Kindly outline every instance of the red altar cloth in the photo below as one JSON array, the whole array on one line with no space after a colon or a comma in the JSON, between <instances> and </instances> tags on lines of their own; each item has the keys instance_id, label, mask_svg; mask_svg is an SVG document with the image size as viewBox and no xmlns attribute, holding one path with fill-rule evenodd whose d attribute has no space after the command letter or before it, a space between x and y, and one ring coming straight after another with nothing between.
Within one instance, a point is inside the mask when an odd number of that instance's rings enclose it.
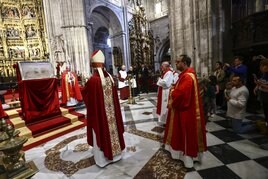
<instances>
[{"instance_id":1,"label":"red altar cloth","mask_svg":"<svg viewBox=\"0 0 268 179\"><path fill-rule=\"evenodd\" d=\"M19 82L19 93L22 111L25 122L27 124L38 122L47 118L54 116L60 115L61 113L60 109L58 93L57 88L57 79L55 78L46 78L44 79L24 80Z\"/></svg>"}]
</instances>

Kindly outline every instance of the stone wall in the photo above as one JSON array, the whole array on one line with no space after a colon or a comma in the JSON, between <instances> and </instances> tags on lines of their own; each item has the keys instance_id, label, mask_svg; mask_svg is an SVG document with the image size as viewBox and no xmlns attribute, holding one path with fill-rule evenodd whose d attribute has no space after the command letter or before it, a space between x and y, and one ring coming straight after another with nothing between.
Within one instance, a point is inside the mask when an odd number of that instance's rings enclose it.
<instances>
[{"instance_id":1,"label":"stone wall","mask_svg":"<svg viewBox=\"0 0 268 179\"><path fill-rule=\"evenodd\" d=\"M162 61L161 57L166 54L162 54L165 53L164 50L166 46L170 46L169 43L169 20L168 16L164 16L164 17L156 19L156 20L150 22L151 29L153 30L154 42L154 53L155 57L154 59L155 65L155 69L159 69L159 63Z\"/></svg>"},{"instance_id":2,"label":"stone wall","mask_svg":"<svg viewBox=\"0 0 268 179\"><path fill-rule=\"evenodd\" d=\"M214 65L216 61L223 61L223 54L227 56L231 54L230 48L224 48L223 45L227 44L231 45L229 40L231 37L226 36L229 32L230 26L225 26L228 24L228 20L226 20L226 15L227 7L222 5L227 3L222 0L183 0L179 1L170 1L169 9L170 15L170 27L171 51L173 62L174 64L177 56L181 54L185 54L189 55L192 59L192 65L195 69L198 75L205 74L210 74L213 70ZM224 40L223 37L227 37Z\"/></svg>"},{"instance_id":3,"label":"stone wall","mask_svg":"<svg viewBox=\"0 0 268 179\"><path fill-rule=\"evenodd\" d=\"M142 3L144 4L141 4L145 7L146 11L146 14L149 21L152 21L163 17L168 15L168 1L166 0L143 0ZM156 11L156 3L159 7L158 11Z\"/></svg>"}]
</instances>

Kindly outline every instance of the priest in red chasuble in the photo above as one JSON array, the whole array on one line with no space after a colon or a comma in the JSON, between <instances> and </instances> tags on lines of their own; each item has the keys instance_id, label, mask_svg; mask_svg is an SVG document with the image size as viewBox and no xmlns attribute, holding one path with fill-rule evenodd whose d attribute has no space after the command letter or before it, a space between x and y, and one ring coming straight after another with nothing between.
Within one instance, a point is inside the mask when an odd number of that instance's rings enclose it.
<instances>
[{"instance_id":1,"label":"priest in red chasuble","mask_svg":"<svg viewBox=\"0 0 268 179\"><path fill-rule=\"evenodd\" d=\"M77 101L82 101L82 97L80 89L78 83L77 77L75 73L73 72L67 67L65 71L62 74L61 86L62 88L62 103L65 104L67 105L65 106L73 106L77 104L79 102Z\"/></svg>"},{"instance_id":2,"label":"priest in red chasuble","mask_svg":"<svg viewBox=\"0 0 268 179\"><path fill-rule=\"evenodd\" d=\"M201 98L200 96L197 78L193 68L190 68L191 60L187 55L181 55L176 61L176 66L179 71L181 71L179 78L175 85L170 91L170 95L168 104L169 110L167 120L165 133L164 137L165 149L170 151L172 158L180 160L184 162L185 167L189 168L193 168L193 161L201 161L203 152L207 151L206 137L204 116L203 111Z\"/></svg>"},{"instance_id":3,"label":"priest in red chasuble","mask_svg":"<svg viewBox=\"0 0 268 179\"><path fill-rule=\"evenodd\" d=\"M89 145L93 146L93 152L95 161L98 166L103 167L112 162L115 162L121 159L121 154L125 147L124 139L123 137L124 129L119 101L116 86L113 79L109 73L103 68L105 58L101 50L96 50L93 54L91 58L91 65L94 69L93 75L89 78L82 91L83 98L87 109L87 140Z\"/></svg>"},{"instance_id":4,"label":"priest in red chasuble","mask_svg":"<svg viewBox=\"0 0 268 179\"><path fill-rule=\"evenodd\" d=\"M157 109L156 113L158 114L158 122L159 122L165 125L168 112L167 104L168 104L169 91L173 81L173 73L170 69L170 65L169 62L166 61L162 62L161 67L162 74L160 78L158 79L157 83L158 87L157 102Z\"/></svg>"}]
</instances>

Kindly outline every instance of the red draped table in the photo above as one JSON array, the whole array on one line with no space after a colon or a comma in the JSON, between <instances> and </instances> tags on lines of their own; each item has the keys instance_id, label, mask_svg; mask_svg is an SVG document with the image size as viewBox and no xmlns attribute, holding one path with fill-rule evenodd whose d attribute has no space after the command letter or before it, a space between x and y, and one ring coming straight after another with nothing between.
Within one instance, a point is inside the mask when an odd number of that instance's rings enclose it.
<instances>
[{"instance_id":1,"label":"red draped table","mask_svg":"<svg viewBox=\"0 0 268 179\"><path fill-rule=\"evenodd\" d=\"M48 118L59 115L61 114L59 102L58 92L57 85L57 79L55 78L47 78L43 79L23 80L22 80L18 83L19 85L19 93L21 105L22 110L23 118L24 119L26 124L30 124L35 123Z\"/></svg>"}]
</instances>

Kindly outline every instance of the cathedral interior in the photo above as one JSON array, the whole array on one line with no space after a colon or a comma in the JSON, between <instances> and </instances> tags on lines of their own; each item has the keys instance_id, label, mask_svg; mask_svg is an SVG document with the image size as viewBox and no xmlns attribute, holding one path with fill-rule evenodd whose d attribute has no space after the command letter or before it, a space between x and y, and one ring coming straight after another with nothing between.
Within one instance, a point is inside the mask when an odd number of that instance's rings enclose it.
<instances>
[{"instance_id":1,"label":"cathedral interior","mask_svg":"<svg viewBox=\"0 0 268 179\"><path fill-rule=\"evenodd\" d=\"M261 60L268 57L268 0L110 0L62 0L58 1L44 0L0 0L0 93L2 105L10 120L14 118L13 126L20 131L19 136L28 137L28 141L24 147L24 160L34 172L18 178L49 178L53 179L66 178L80 179L85 178L174 178L198 179L249 178L268 179L268 150L261 149L260 145L268 142L268 131L257 131L247 134L236 134L228 126L226 118L226 109L218 109L214 117L209 117L206 127L208 150L204 155L202 163L194 163L194 167L189 170L185 168L181 162L171 159L169 154L162 149L162 140L165 128L158 123L156 112L157 93L156 81L159 76L161 63L167 56L171 65L175 69L176 59L182 54L188 55L192 60L192 65L199 79L212 75L218 62L232 64L235 56L243 56L243 63L248 67L247 84L250 94L248 99L246 120L253 121L264 119L262 107L253 93L254 84L253 73L260 77L259 64ZM15 67L29 64L26 69L36 69L44 67L52 71L42 71L42 75L56 78L60 87L62 74L67 68L77 76L81 89L92 73L91 62L91 55L96 50L100 50L104 53L105 61L104 67L116 80L121 66L125 65L128 70L131 66L138 69L144 64L149 70L149 94L141 93L135 97L136 103L130 104L120 99L121 110L125 129L124 137L126 145L122 159L103 168L99 168L95 163L91 149L86 140L86 128L84 122L79 120L87 112L83 102L68 110L61 108L61 113L71 116L77 117L76 121L72 123L72 128L65 124L36 134L33 125L27 126L20 116L19 88L18 71L22 74L22 79L36 79L40 77L35 73L24 74ZM5 176L5 168L2 160L3 144L0 144L0 178Z\"/></svg>"}]
</instances>

